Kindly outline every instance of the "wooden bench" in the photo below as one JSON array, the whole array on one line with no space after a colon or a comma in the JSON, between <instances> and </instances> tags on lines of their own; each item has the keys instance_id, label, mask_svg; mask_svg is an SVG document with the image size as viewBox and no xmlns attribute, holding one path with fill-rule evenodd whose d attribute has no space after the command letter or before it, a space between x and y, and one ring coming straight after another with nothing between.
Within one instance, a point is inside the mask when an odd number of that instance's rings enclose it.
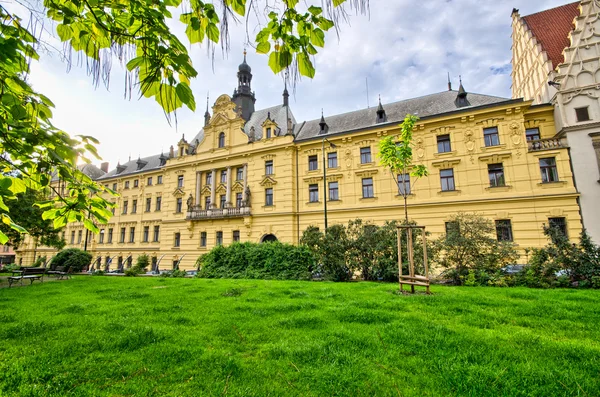
<instances>
[{"instance_id":1,"label":"wooden bench","mask_svg":"<svg viewBox=\"0 0 600 397\"><path fill-rule=\"evenodd\" d=\"M46 272L49 275L53 275L58 279L67 278L71 278L71 274L72 272L70 267L68 271L65 271L65 266L57 266L54 270L50 270Z\"/></svg>"},{"instance_id":2,"label":"wooden bench","mask_svg":"<svg viewBox=\"0 0 600 397\"><path fill-rule=\"evenodd\" d=\"M46 271L46 268L25 268L20 269L20 275L8 277L9 287L10 288L14 282L20 281L20 284L23 285L23 280L29 280L31 285L35 280L39 280L43 283L43 277Z\"/></svg>"}]
</instances>

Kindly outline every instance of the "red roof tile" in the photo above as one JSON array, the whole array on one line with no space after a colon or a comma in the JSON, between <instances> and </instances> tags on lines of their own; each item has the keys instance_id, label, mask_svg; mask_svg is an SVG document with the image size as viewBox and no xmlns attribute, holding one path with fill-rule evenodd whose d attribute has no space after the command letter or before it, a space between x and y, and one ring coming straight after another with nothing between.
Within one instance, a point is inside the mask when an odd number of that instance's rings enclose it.
<instances>
[{"instance_id":1,"label":"red roof tile","mask_svg":"<svg viewBox=\"0 0 600 397\"><path fill-rule=\"evenodd\" d=\"M555 68L565 60L561 52L570 45L568 34L573 28L573 21L576 16L579 16L578 2L568 4L540 12L523 17L526 24L541 45L543 50L547 53L548 57L552 63L552 67Z\"/></svg>"}]
</instances>

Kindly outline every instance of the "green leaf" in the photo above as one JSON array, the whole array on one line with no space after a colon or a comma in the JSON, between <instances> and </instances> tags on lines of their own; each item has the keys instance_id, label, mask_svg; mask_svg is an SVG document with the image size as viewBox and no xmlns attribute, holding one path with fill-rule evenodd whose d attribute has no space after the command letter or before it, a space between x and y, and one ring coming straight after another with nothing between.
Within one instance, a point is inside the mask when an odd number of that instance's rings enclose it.
<instances>
[{"instance_id":1,"label":"green leaf","mask_svg":"<svg viewBox=\"0 0 600 397\"><path fill-rule=\"evenodd\" d=\"M156 101L158 102L166 113L170 113L177 109L181 107L182 103L178 96L174 87L167 84L160 84L159 90L155 96Z\"/></svg>"},{"instance_id":2,"label":"green leaf","mask_svg":"<svg viewBox=\"0 0 600 397\"><path fill-rule=\"evenodd\" d=\"M269 42L267 41L265 42L261 42L258 44L256 49L257 53L264 54L268 53L270 50L271 46Z\"/></svg>"},{"instance_id":3,"label":"green leaf","mask_svg":"<svg viewBox=\"0 0 600 397\"><path fill-rule=\"evenodd\" d=\"M12 178L12 184L9 189L14 194L22 193L26 191L26 184L21 179L17 178Z\"/></svg>"},{"instance_id":4,"label":"green leaf","mask_svg":"<svg viewBox=\"0 0 600 397\"><path fill-rule=\"evenodd\" d=\"M70 40L73 36L73 32L72 28L68 25L62 24L58 24L56 30L57 28L57 33L61 41L64 42Z\"/></svg>"},{"instance_id":5,"label":"green leaf","mask_svg":"<svg viewBox=\"0 0 600 397\"><path fill-rule=\"evenodd\" d=\"M138 67L142 66L147 60L147 58L143 56L139 56L132 59L126 64L127 70L131 71Z\"/></svg>"},{"instance_id":6,"label":"green leaf","mask_svg":"<svg viewBox=\"0 0 600 397\"><path fill-rule=\"evenodd\" d=\"M99 232L99 228L90 220L89 219L85 219L84 222L84 227L94 233L98 233Z\"/></svg>"},{"instance_id":7,"label":"green leaf","mask_svg":"<svg viewBox=\"0 0 600 397\"><path fill-rule=\"evenodd\" d=\"M7 243L9 239L6 235L6 234L1 231L0 232L0 244L5 244Z\"/></svg>"},{"instance_id":8,"label":"green leaf","mask_svg":"<svg viewBox=\"0 0 600 397\"><path fill-rule=\"evenodd\" d=\"M190 110L195 111L196 106L194 97L191 89L188 84L181 82L176 87L176 93L181 102L187 106Z\"/></svg>"},{"instance_id":9,"label":"green leaf","mask_svg":"<svg viewBox=\"0 0 600 397\"><path fill-rule=\"evenodd\" d=\"M311 36L310 34L312 44L319 47L323 47L325 43L324 38L324 32L320 29L315 29L311 32Z\"/></svg>"},{"instance_id":10,"label":"green leaf","mask_svg":"<svg viewBox=\"0 0 600 397\"><path fill-rule=\"evenodd\" d=\"M308 10L313 16L317 16L321 14L322 13L322 9L321 7L311 6L308 9Z\"/></svg>"},{"instance_id":11,"label":"green leaf","mask_svg":"<svg viewBox=\"0 0 600 397\"><path fill-rule=\"evenodd\" d=\"M220 35L218 27L213 23L209 23L207 27L206 32L208 38L215 43L219 43L219 37Z\"/></svg>"},{"instance_id":12,"label":"green leaf","mask_svg":"<svg viewBox=\"0 0 600 397\"><path fill-rule=\"evenodd\" d=\"M232 7L234 12L241 16L245 16L246 6L246 0L233 0L232 3Z\"/></svg>"},{"instance_id":13,"label":"green leaf","mask_svg":"<svg viewBox=\"0 0 600 397\"><path fill-rule=\"evenodd\" d=\"M308 77L312 79L315 75L315 69L308 55L302 52L297 54L298 69L301 75Z\"/></svg>"},{"instance_id":14,"label":"green leaf","mask_svg":"<svg viewBox=\"0 0 600 397\"><path fill-rule=\"evenodd\" d=\"M337 7L344 3L347 0L333 0L333 3L334 7Z\"/></svg>"}]
</instances>

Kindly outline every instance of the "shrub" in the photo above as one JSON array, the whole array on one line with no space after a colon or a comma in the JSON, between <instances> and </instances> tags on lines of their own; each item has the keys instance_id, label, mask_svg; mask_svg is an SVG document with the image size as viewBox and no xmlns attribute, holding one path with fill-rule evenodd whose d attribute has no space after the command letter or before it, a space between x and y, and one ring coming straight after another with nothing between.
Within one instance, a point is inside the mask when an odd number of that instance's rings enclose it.
<instances>
[{"instance_id":1,"label":"shrub","mask_svg":"<svg viewBox=\"0 0 600 397\"><path fill-rule=\"evenodd\" d=\"M75 248L70 248L61 251L53 258L51 264L51 268L54 269L58 266L64 266L66 271L70 270L73 272L81 272L85 268L91 264L92 259L92 255L88 252Z\"/></svg>"},{"instance_id":2,"label":"shrub","mask_svg":"<svg viewBox=\"0 0 600 397\"><path fill-rule=\"evenodd\" d=\"M46 256L41 256L36 259L32 265L32 267L43 267L46 262L47 258Z\"/></svg>"},{"instance_id":3,"label":"shrub","mask_svg":"<svg viewBox=\"0 0 600 397\"><path fill-rule=\"evenodd\" d=\"M146 273L144 271L144 270L136 266L134 266L130 268L124 270L124 275L128 277L134 277L140 274Z\"/></svg>"},{"instance_id":4,"label":"shrub","mask_svg":"<svg viewBox=\"0 0 600 397\"><path fill-rule=\"evenodd\" d=\"M93 276L101 276L105 275L105 271L101 270L97 270L92 273Z\"/></svg>"},{"instance_id":5,"label":"shrub","mask_svg":"<svg viewBox=\"0 0 600 397\"><path fill-rule=\"evenodd\" d=\"M314 264L313 256L307 248L276 242L267 243L235 243L228 246L217 246L208 253L198 258L197 262L198 270L197 277L206 278L238 278L261 279L310 279Z\"/></svg>"},{"instance_id":6,"label":"shrub","mask_svg":"<svg viewBox=\"0 0 600 397\"><path fill-rule=\"evenodd\" d=\"M471 285L487 285L492 276L499 273L504 266L514 263L518 259L518 255L512 243L498 241L495 235L495 228L492 221L476 214L459 213L450 219L453 225L452 229L435 241L436 250L441 255L432 256L433 262L444 268L442 275L458 285L469 283Z\"/></svg>"},{"instance_id":7,"label":"shrub","mask_svg":"<svg viewBox=\"0 0 600 397\"><path fill-rule=\"evenodd\" d=\"M11 272L15 270L17 270L21 267L18 264L14 263L9 263L11 264L7 264L3 267L2 271L7 272Z\"/></svg>"},{"instance_id":8,"label":"shrub","mask_svg":"<svg viewBox=\"0 0 600 397\"><path fill-rule=\"evenodd\" d=\"M160 276L160 277L167 278L182 278L186 276L187 274L187 272L183 270L175 269L173 269L173 270L161 273Z\"/></svg>"}]
</instances>

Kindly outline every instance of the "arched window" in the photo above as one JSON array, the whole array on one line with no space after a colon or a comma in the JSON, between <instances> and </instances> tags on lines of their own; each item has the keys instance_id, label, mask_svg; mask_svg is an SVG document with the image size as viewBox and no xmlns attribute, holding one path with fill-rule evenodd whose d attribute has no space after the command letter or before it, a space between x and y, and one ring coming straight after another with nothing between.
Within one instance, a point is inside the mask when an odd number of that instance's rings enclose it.
<instances>
[{"instance_id":1,"label":"arched window","mask_svg":"<svg viewBox=\"0 0 600 397\"><path fill-rule=\"evenodd\" d=\"M219 134L218 143L218 147L221 148L225 147L225 134L226 133L222 132Z\"/></svg>"}]
</instances>

